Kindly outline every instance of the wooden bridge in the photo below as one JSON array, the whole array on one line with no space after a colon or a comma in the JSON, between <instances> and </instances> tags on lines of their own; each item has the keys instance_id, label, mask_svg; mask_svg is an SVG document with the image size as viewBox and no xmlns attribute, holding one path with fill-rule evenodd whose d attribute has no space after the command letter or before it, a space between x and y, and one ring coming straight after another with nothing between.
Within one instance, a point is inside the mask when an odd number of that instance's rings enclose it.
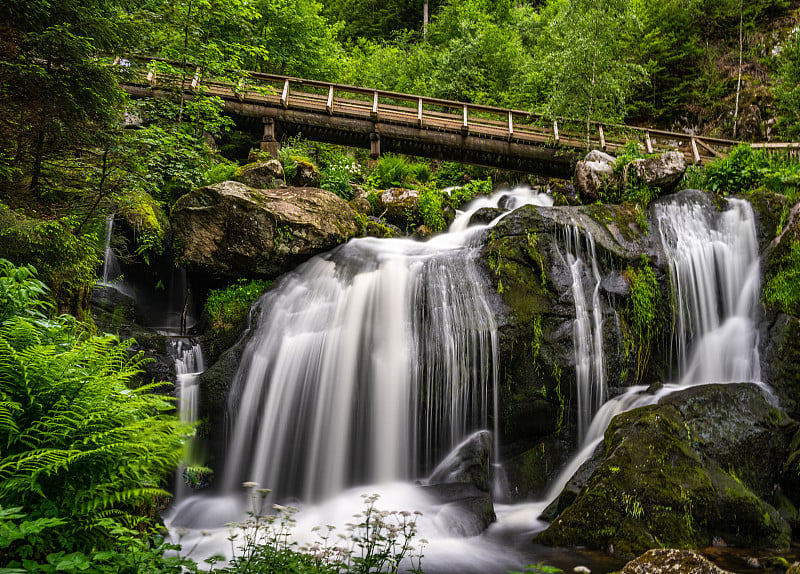
<instances>
[{"instance_id":1,"label":"wooden bridge","mask_svg":"<svg viewBox=\"0 0 800 574\"><path fill-rule=\"evenodd\" d=\"M281 137L300 134L307 139L371 149L373 159L386 151L555 176L572 177L575 162L590 149L600 149L615 153L632 140L645 152L681 151L688 163L701 164L725 155L741 142L616 124L589 122L588 129L585 121L546 117L521 110L508 109L256 72L246 72L235 82L201 77L199 68L181 76L175 73L176 62L136 57L136 63L144 62L144 66L131 66L129 59L120 86L133 97L156 97L173 95L182 91L190 99L200 93L221 98L224 103L224 111L249 126L263 124L261 148L276 155ZM750 144L754 147L799 149L800 144Z\"/></svg>"}]
</instances>

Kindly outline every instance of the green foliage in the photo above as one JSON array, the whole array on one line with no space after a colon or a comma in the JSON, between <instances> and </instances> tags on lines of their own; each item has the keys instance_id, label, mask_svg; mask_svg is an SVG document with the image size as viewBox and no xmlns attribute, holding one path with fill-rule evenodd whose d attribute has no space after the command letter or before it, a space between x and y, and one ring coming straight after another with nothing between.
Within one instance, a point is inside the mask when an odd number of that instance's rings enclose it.
<instances>
[{"instance_id":1,"label":"green foliage","mask_svg":"<svg viewBox=\"0 0 800 574\"><path fill-rule=\"evenodd\" d=\"M800 290L798 286L800 282L800 241L793 239L790 244L788 250L781 256L777 257L770 265L776 269L767 277L764 289L764 298L767 303L777 310L800 317Z\"/></svg>"},{"instance_id":2,"label":"green foliage","mask_svg":"<svg viewBox=\"0 0 800 574\"><path fill-rule=\"evenodd\" d=\"M421 574L421 549L427 542L421 539L419 554L412 543L416 533L416 515L406 511L382 511L375 506L380 495L363 495L365 509L353 516L357 522L347 524L347 533L335 533L333 525L316 529L318 541L300 547L289 539L295 522L296 508L272 505L273 514L266 511L266 501L270 491L266 489L257 489L256 483L245 483L245 487L251 488L252 511L248 512L249 519L241 525L241 534L232 534L231 543L239 547L230 566L221 572L274 572L304 574L331 574L343 572L362 574L387 572L396 574L404 558L409 557L412 573ZM336 544L343 539L346 544Z\"/></svg>"},{"instance_id":3,"label":"green foliage","mask_svg":"<svg viewBox=\"0 0 800 574\"><path fill-rule=\"evenodd\" d=\"M746 190L755 185L761 178L761 172L768 164L768 158L765 152L759 150L755 150L748 145L742 145L733 149L727 157L717 160L706 166L705 171L705 184L711 191L722 194L738 193Z\"/></svg>"},{"instance_id":4,"label":"green foliage","mask_svg":"<svg viewBox=\"0 0 800 574\"><path fill-rule=\"evenodd\" d=\"M800 32L796 31L782 48L779 58L779 85L776 92L779 114L779 127L785 138L797 141L800 137Z\"/></svg>"},{"instance_id":5,"label":"green foliage","mask_svg":"<svg viewBox=\"0 0 800 574\"><path fill-rule=\"evenodd\" d=\"M656 276L645 255L642 255L640 265L636 268L629 266L625 272L630 282L631 292L628 306L626 310L626 318L638 344L637 349L637 368L635 378L637 383L641 380L645 373L649 363L653 343L658 333L660 324L659 305L660 292Z\"/></svg>"},{"instance_id":6,"label":"green foliage","mask_svg":"<svg viewBox=\"0 0 800 574\"><path fill-rule=\"evenodd\" d=\"M449 196L449 204L453 209L457 209L478 195L487 195L491 194L493 190L491 177L484 179L475 179L468 182L462 186L451 190Z\"/></svg>"},{"instance_id":7,"label":"green foliage","mask_svg":"<svg viewBox=\"0 0 800 574\"><path fill-rule=\"evenodd\" d=\"M446 228L447 224L443 209L445 201L444 194L434 186L428 185L423 187L420 193L418 203L418 210L425 226L431 232L441 232Z\"/></svg>"},{"instance_id":8,"label":"green foliage","mask_svg":"<svg viewBox=\"0 0 800 574\"><path fill-rule=\"evenodd\" d=\"M360 181L361 175L361 169L358 163L342 154L337 157L329 158L322 169L320 175L320 187L332 192L346 200L352 199L353 195L353 190L350 184Z\"/></svg>"},{"instance_id":9,"label":"green foliage","mask_svg":"<svg viewBox=\"0 0 800 574\"><path fill-rule=\"evenodd\" d=\"M38 560L54 552L77 552L113 550L126 525L146 524L143 513L168 495L159 485L180 459L183 443L190 429L169 413L175 409L170 399L152 392L160 385L153 384L134 389L127 386L142 364L142 354L130 355L131 342L121 343L115 336L85 336L72 318L63 316L51 321L33 320L24 313L5 320L0 328L0 442L4 445L0 461L0 507L18 507L35 523L43 518L58 518L34 537L10 543L9 552L20 559ZM2 288L29 293L28 308L41 308L42 285L31 275L24 277L5 263Z\"/></svg>"},{"instance_id":10,"label":"green foliage","mask_svg":"<svg viewBox=\"0 0 800 574\"><path fill-rule=\"evenodd\" d=\"M240 278L237 282L223 289L211 290L204 306L204 313L215 329L228 329L241 323L246 317L252 304L272 283L271 281L257 280L248 281Z\"/></svg>"},{"instance_id":11,"label":"green foliage","mask_svg":"<svg viewBox=\"0 0 800 574\"><path fill-rule=\"evenodd\" d=\"M313 154L313 144L297 136L289 138L281 147L278 158L281 163L284 170L286 181L291 181L297 176L299 166L304 163L312 165L316 168L315 162L312 158Z\"/></svg>"},{"instance_id":12,"label":"green foliage","mask_svg":"<svg viewBox=\"0 0 800 574\"><path fill-rule=\"evenodd\" d=\"M31 264L37 269L42 279L50 288L59 309L68 309L79 314L86 310L96 277L97 270L101 263L97 249L97 237L91 234L76 236L64 222L28 219L0 204L0 256L9 260L18 265Z\"/></svg>"},{"instance_id":13,"label":"green foliage","mask_svg":"<svg viewBox=\"0 0 800 574\"><path fill-rule=\"evenodd\" d=\"M430 178L430 166L425 162L411 162L406 156L391 154L387 154L380 157L373 170L369 175L368 180L375 188L383 189L421 183L425 183Z\"/></svg>"},{"instance_id":14,"label":"green foliage","mask_svg":"<svg viewBox=\"0 0 800 574\"><path fill-rule=\"evenodd\" d=\"M136 253L141 256L148 265L151 257L163 254L169 228L168 221L162 211L161 205L152 198L148 193L138 193L120 194L116 200L117 214L126 220L134 232L137 246Z\"/></svg>"},{"instance_id":15,"label":"green foliage","mask_svg":"<svg viewBox=\"0 0 800 574\"><path fill-rule=\"evenodd\" d=\"M46 320L46 314L53 305L46 299L49 294L46 285L36 278L36 269L31 265L15 267L9 260L0 259L0 326L17 316L24 317L30 320L42 321Z\"/></svg>"}]
</instances>

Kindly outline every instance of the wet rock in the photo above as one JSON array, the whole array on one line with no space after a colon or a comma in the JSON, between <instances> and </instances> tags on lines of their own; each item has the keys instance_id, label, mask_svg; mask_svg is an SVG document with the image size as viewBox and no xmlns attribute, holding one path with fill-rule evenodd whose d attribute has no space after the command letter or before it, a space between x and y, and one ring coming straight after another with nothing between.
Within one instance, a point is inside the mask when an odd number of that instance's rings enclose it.
<instances>
[{"instance_id":1,"label":"wet rock","mask_svg":"<svg viewBox=\"0 0 800 574\"><path fill-rule=\"evenodd\" d=\"M180 262L199 281L226 281L242 277L257 277L272 278L285 272L312 256L331 249L357 234L355 215L345 201L330 192L314 188L294 188L267 190L256 190L241 183L229 181L194 190L180 198L173 208L173 219Z\"/></svg>"},{"instance_id":2,"label":"wet rock","mask_svg":"<svg viewBox=\"0 0 800 574\"><path fill-rule=\"evenodd\" d=\"M600 191L604 186L617 185L614 174L614 168L617 162L614 157L597 150L592 150L580 161L576 164L574 176L575 185L582 200L588 203L597 201L600 196Z\"/></svg>"},{"instance_id":3,"label":"wet rock","mask_svg":"<svg viewBox=\"0 0 800 574\"><path fill-rule=\"evenodd\" d=\"M396 226L385 222L375 217L371 216L367 219L363 233L365 236L382 238L399 237L403 235L403 232Z\"/></svg>"},{"instance_id":4,"label":"wet rock","mask_svg":"<svg viewBox=\"0 0 800 574\"><path fill-rule=\"evenodd\" d=\"M380 198L384 211L384 217L386 221L403 229L407 228L411 224L417 219L419 195L419 191L410 189L398 188L391 188L386 190L381 194Z\"/></svg>"},{"instance_id":5,"label":"wet rock","mask_svg":"<svg viewBox=\"0 0 800 574\"><path fill-rule=\"evenodd\" d=\"M666 572L677 574L732 574L718 567L701 555L690 550L666 549L653 549L626 564L619 574L662 574Z\"/></svg>"},{"instance_id":6,"label":"wet rock","mask_svg":"<svg viewBox=\"0 0 800 574\"><path fill-rule=\"evenodd\" d=\"M248 164L243 166L238 169L235 175L236 180L252 188L259 189L265 189L277 187L276 180L284 180L284 171L280 162L276 159L271 159L265 162L257 162Z\"/></svg>"},{"instance_id":7,"label":"wet rock","mask_svg":"<svg viewBox=\"0 0 800 574\"><path fill-rule=\"evenodd\" d=\"M686 169L686 165L683 152L664 152L661 156L634 160L625 166L623 180L626 186L631 185L635 182L643 183L652 187L657 187L663 192L667 192L673 189L681 179Z\"/></svg>"},{"instance_id":8,"label":"wet rock","mask_svg":"<svg viewBox=\"0 0 800 574\"><path fill-rule=\"evenodd\" d=\"M489 207L485 207L477 210L471 217L468 226L483 224L488 224L502 214L507 210Z\"/></svg>"},{"instance_id":9,"label":"wet rock","mask_svg":"<svg viewBox=\"0 0 800 574\"><path fill-rule=\"evenodd\" d=\"M462 483L446 483L420 487L427 493L440 502L436 514L433 519L437 526L456 536L465 537L475 536L486 530L496 519L491 496L486 492L479 489L472 484Z\"/></svg>"},{"instance_id":10,"label":"wet rock","mask_svg":"<svg viewBox=\"0 0 800 574\"><path fill-rule=\"evenodd\" d=\"M624 413L613 419L605 435L603 458L576 498L536 540L541 543L557 545L584 545L597 548L613 546L620 555L635 555L657 545L700 547L710 544L715 536L737 546L772 548L786 548L789 543L789 527L772 505L758 496L769 496L770 485L777 481L776 461L781 460L787 447L787 433L795 427L766 400L759 388L752 384L700 385L668 396L662 403Z\"/></svg>"},{"instance_id":11,"label":"wet rock","mask_svg":"<svg viewBox=\"0 0 800 574\"><path fill-rule=\"evenodd\" d=\"M491 433L485 430L474 433L450 452L447 456L434 470L428 480L428 484L451 483L465 483L474 485L478 489L488 493L490 489L489 474L489 461L491 446Z\"/></svg>"}]
</instances>

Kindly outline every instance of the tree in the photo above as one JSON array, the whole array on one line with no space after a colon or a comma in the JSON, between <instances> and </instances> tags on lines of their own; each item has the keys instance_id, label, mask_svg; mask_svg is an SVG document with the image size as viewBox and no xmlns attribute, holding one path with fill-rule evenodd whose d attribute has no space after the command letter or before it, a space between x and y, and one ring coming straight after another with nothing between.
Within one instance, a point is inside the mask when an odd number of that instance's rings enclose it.
<instances>
[{"instance_id":1,"label":"tree","mask_svg":"<svg viewBox=\"0 0 800 574\"><path fill-rule=\"evenodd\" d=\"M620 39L637 33L638 23L628 0L601 2L597 0L551 0L541 15L546 23L538 43L537 66L538 81L544 84L548 98L542 110L551 115L585 119L587 134L591 120L621 120L625 115L627 99L635 82L644 76L643 67L631 61Z\"/></svg>"},{"instance_id":2,"label":"tree","mask_svg":"<svg viewBox=\"0 0 800 574\"><path fill-rule=\"evenodd\" d=\"M795 32L783 48L779 57L779 82L776 92L779 114L779 128L785 139L800 139L800 32Z\"/></svg>"},{"instance_id":3,"label":"tree","mask_svg":"<svg viewBox=\"0 0 800 574\"><path fill-rule=\"evenodd\" d=\"M133 34L131 27L119 17L119 6L116 0L57 1L35 0L7 0L0 8L1 31L4 40L0 45L0 102L4 108L3 142L0 146L0 157L30 176L29 189L38 191L41 183L42 165L46 155L78 142L87 125L112 122L117 116L117 104L123 99L112 71L97 55L100 51L112 51L128 44Z\"/></svg>"}]
</instances>

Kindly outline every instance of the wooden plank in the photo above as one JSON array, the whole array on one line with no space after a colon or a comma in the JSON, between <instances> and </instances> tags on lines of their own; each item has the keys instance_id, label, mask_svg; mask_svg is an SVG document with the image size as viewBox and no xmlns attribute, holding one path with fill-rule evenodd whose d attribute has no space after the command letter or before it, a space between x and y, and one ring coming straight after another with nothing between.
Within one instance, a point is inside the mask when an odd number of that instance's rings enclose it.
<instances>
[{"instance_id":1,"label":"wooden plank","mask_svg":"<svg viewBox=\"0 0 800 574\"><path fill-rule=\"evenodd\" d=\"M604 134L604 130L602 125L599 125L598 128L600 143L601 150L605 151L606 149L606 143Z\"/></svg>"},{"instance_id":2,"label":"wooden plank","mask_svg":"<svg viewBox=\"0 0 800 574\"><path fill-rule=\"evenodd\" d=\"M698 145L712 154L716 157L724 157L718 151L714 149L703 141L702 139L697 138L695 140L697 144Z\"/></svg>"},{"instance_id":3,"label":"wooden plank","mask_svg":"<svg viewBox=\"0 0 800 574\"><path fill-rule=\"evenodd\" d=\"M509 111L508 114L508 134L510 140L514 135L513 115L511 111Z\"/></svg>"},{"instance_id":4,"label":"wooden plank","mask_svg":"<svg viewBox=\"0 0 800 574\"><path fill-rule=\"evenodd\" d=\"M645 132L645 137L646 149L648 154L652 154L654 153L651 139L650 134L649 132Z\"/></svg>"},{"instance_id":5,"label":"wooden plank","mask_svg":"<svg viewBox=\"0 0 800 574\"><path fill-rule=\"evenodd\" d=\"M557 121L553 121L553 129L554 139L555 143L559 144L559 133Z\"/></svg>"},{"instance_id":6,"label":"wooden plank","mask_svg":"<svg viewBox=\"0 0 800 574\"><path fill-rule=\"evenodd\" d=\"M423 98L419 96L418 102L417 119L419 127L422 127L423 123Z\"/></svg>"},{"instance_id":7,"label":"wooden plank","mask_svg":"<svg viewBox=\"0 0 800 574\"><path fill-rule=\"evenodd\" d=\"M697 141L693 136L691 139L691 144L693 159L694 163L696 164L700 163L701 158L698 150Z\"/></svg>"},{"instance_id":8,"label":"wooden plank","mask_svg":"<svg viewBox=\"0 0 800 574\"><path fill-rule=\"evenodd\" d=\"M334 90L333 86L330 86L328 94L328 97L326 105L326 109L329 115L332 114L333 103L334 95Z\"/></svg>"},{"instance_id":9,"label":"wooden plank","mask_svg":"<svg viewBox=\"0 0 800 574\"><path fill-rule=\"evenodd\" d=\"M284 85L280 101L283 108L286 109L288 108L289 86L289 79L285 79Z\"/></svg>"}]
</instances>

